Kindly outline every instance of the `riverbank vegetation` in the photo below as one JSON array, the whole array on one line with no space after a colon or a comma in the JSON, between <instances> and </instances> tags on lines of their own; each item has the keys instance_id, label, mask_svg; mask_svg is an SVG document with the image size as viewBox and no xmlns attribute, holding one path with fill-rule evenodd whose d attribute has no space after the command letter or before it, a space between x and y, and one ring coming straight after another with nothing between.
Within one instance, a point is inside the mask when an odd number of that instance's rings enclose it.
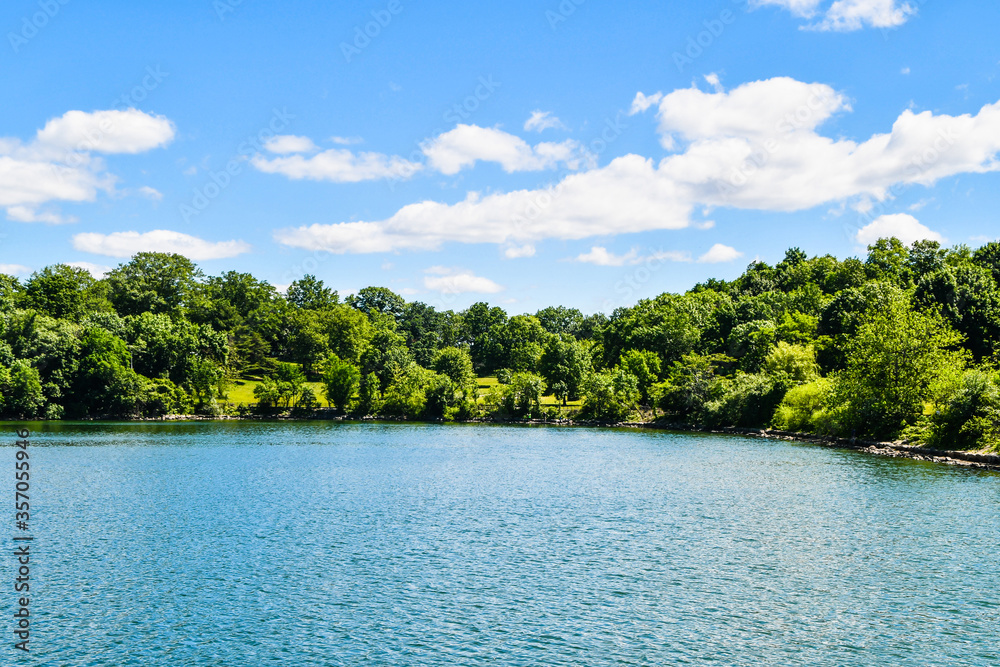
<instances>
[{"instance_id":1,"label":"riverbank vegetation","mask_svg":"<svg viewBox=\"0 0 1000 667\"><path fill-rule=\"evenodd\" d=\"M457 313L406 300L386 288L368 287L344 299L311 275L294 282L284 294L249 274L233 272L209 277L179 254L140 253L99 280L80 268L54 264L23 281L0 275L0 412L7 418L153 417L166 414L309 414L322 405L347 415L430 420L579 418L607 422L641 419L713 427L763 427L848 437L907 439L945 449L1000 449L1000 381L997 366L1000 337L1000 243L973 249L920 241L908 247L893 238L871 245L865 258L808 257L794 248L775 266L756 261L734 281L709 280L682 294L664 294L604 315L557 306L514 317L484 302Z\"/></svg>"}]
</instances>

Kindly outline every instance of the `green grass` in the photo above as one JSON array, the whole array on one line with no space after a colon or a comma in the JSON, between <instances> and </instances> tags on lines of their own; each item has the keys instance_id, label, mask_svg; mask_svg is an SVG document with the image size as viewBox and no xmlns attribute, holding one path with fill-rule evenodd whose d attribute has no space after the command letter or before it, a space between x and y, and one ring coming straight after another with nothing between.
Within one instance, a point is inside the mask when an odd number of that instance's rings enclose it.
<instances>
[{"instance_id":1,"label":"green grass","mask_svg":"<svg viewBox=\"0 0 1000 667\"><path fill-rule=\"evenodd\" d=\"M235 405L243 404L245 405L256 404L257 400L253 393L255 388L261 382L254 380L238 379L232 381L226 393L228 397L225 402ZM326 406L324 387L323 383L317 382L307 382L306 386L311 387L315 393L321 405Z\"/></svg>"},{"instance_id":2,"label":"green grass","mask_svg":"<svg viewBox=\"0 0 1000 667\"><path fill-rule=\"evenodd\" d=\"M484 397L489 390L494 387L500 384L495 376L478 377L478 386L480 398ZM552 393L542 397L541 405L546 406L552 406L563 407L560 401ZM565 409L577 409L581 408L583 404L582 400L576 401L569 401Z\"/></svg>"}]
</instances>

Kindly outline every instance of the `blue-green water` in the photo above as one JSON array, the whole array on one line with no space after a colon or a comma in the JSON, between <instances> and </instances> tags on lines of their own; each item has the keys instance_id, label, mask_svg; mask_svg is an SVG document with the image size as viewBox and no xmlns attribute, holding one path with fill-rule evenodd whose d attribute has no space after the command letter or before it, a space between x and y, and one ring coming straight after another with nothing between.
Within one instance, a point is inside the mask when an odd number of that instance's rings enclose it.
<instances>
[{"instance_id":1,"label":"blue-green water","mask_svg":"<svg viewBox=\"0 0 1000 667\"><path fill-rule=\"evenodd\" d=\"M793 444L731 437L581 429L241 422L237 423L39 425L32 441L32 653L26 665L238 666L281 665L1000 665L1000 475ZM23 661L12 648L14 559L7 555L4 568L1 664Z\"/></svg>"}]
</instances>

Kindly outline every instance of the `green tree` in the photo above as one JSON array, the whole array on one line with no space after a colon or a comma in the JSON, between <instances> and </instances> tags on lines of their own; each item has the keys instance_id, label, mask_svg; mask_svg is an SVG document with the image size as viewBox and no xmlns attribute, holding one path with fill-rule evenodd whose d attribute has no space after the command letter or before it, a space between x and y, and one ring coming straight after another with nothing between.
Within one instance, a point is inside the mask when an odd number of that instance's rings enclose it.
<instances>
[{"instance_id":1,"label":"green tree","mask_svg":"<svg viewBox=\"0 0 1000 667\"><path fill-rule=\"evenodd\" d=\"M954 350L963 338L939 314L913 311L905 299L895 299L885 308L868 312L847 349L847 367L837 378L835 402L845 406L844 418L846 427L861 435L879 438L895 438L907 426L911 425L923 414L925 403L933 401L935 397L966 366L967 352Z\"/></svg>"},{"instance_id":2,"label":"green tree","mask_svg":"<svg viewBox=\"0 0 1000 667\"><path fill-rule=\"evenodd\" d=\"M540 358L538 368L546 383L554 390L558 386L564 390L560 398L565 406L567 400L576 400L580 397L585 379L592 371L592 362L589 352L584 345L568 334L550 337Z\"/></svg>"},{"instance_id":3,"label":"green tree","mask_svg":"<svg viewBox=\"0 0 1000 667\"><path fill-rule=\"evenodd\" d=\"M128 262L111 271L106 278L109 290L108 298L120 316L139 315L145 312L179 315L191 298L202 273L190 260L178 254L171 253L143 252L137 254Z\"/></svg>"},{"instance_id":4,"label":"green tree","mask_svg":"<svg viewBox=\"0 0 1000 667\"><path fill-rule=\"evenodd\" d=\"M96 310L109 309L110 305L100 293L97 282L86 270L62 264L56 264L35 272L27 281L24 288L24 305L56 318L62 318L78 321L85 314Z\"/></svg>"},{"instance_id":5,"label":"green tree","mask_svg":"<svg viewBox=\"0 0 1000 667\"><path fill-rule=\"evenodd\" d=\"M648 402L651 389L658 382L661 371L660 358L654 353L643 350L628 350L622 355L620 365L626 372L635 377L642 402Z\"/></svg>"},{"instance_id":6,"label":"green tree","mask_svg":"<svg viewBox=\"0 0 1000 667\"><path fill-rule=\"evenodd\" d=\"M323 377L328 401L335 406L338 411L346 412L355 395L360 387L361 373L358 368L349 362L335 358L329 362Z\"/></svg>"},{"instance_id":7,"label":"green tree","mask_svg":"<svg viewBox=\"0 0 1000 667\"><path fill-rule=\"evenodd\" d=\"M584 398L583 415L604 422L616 423L626 420L637 407L640 394L637 379L624 369L619 367L611 371L604 371L591 374L584 387Z\"/></svg>"},{"instance_id":8,"label":"green tree","mask_svg":"<svg viewBox=\"0 0 1000 667\"><path fill-rule=\"evenodd\" d=\"M337 292L326 287L323 281L318 279L313 275L307 274L302 278L292 282L287 291L287 300L297 308L311 310L328 310L339 303L339 296Z\"/></svg>"}]
</instances>

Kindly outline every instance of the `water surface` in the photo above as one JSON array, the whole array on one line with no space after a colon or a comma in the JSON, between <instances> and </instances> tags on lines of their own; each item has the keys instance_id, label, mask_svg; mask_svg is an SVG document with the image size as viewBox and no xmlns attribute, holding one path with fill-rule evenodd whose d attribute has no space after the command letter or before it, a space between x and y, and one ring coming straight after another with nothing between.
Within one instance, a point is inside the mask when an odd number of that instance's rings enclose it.
<instances>
[{"instance_id":1,"label":"water surface","mask_svg":"<svg viewBox=\"0 0 1000 667\"><path fill-rule=\"evenodd\" d=\"M31 665L237 666L286 665L997 665L1000 619L1000 475L788 443L735 437L592 429L250 422L162 424L36 424L32 443L33 625ZM17 659L9 638L0 651L4 665ZM6 584L2 605L12 608L14 593Z\"/></svg>"}]
</instances>

